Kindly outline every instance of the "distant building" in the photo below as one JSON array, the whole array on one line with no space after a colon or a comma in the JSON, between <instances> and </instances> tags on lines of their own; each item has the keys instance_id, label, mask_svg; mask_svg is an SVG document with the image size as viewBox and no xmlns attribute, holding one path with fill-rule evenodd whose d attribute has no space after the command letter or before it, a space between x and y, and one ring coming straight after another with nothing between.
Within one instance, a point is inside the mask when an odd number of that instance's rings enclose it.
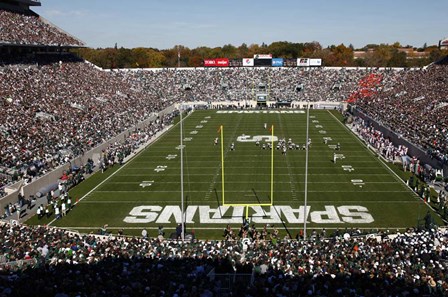
<instances>
[{"instance_id":1,"label":"distant building","mask_svg":"<svg viewBox=\"0 0 448 297\"><path fill-rule=\"evenodd\" d=\"M448 49L448 37L447 37L443 38L443 39L439 41L439 48L442 49Z\"/></svg>"},{"instance_id":2,"label":"distant building","mask_svg":"<svg viewBox=\"0 0 448 297\"><path fill-rule=\"evenodd\" d=\"M400 52L404 52L406 54L406 58L409 59L419 59L426 58L429 56L429 52L424 51L422 52L416 51L412 48L398 48L399 53ZM365 51L353 51L354 59L362 59L366 58L367 54L372 53L376 50L374 48L370 48ZM447 47L448 45L448 39L447 41Z\"/></svg>"}]
</instances>

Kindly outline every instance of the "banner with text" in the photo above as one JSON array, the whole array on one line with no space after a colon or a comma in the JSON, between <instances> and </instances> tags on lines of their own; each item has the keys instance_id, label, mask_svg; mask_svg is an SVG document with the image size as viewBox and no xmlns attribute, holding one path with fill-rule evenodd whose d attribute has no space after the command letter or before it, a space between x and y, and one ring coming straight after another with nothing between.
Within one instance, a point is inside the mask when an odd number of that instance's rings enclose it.
<instances>
[{"instance_id":1,"label":"banner with text","mask_svg":"<svg viewBox=\"0 0 448 297\"><path fill-rule=\"evenodd\" d=\"M272 54L255 54L254 57L254 59L272 59Z\"/></svg>"},{"instance_id":2,"label":"banner with text","mask_svg":"<svg viewBox=\"0 0 448 297\"><path fill-rule=\"evenodd\" d=\"M204 62L204 67L229 67L229 59L225 58L217 58L215 59L205 59Z\"/></svg>"},{"instance_id":3,"label":"banner with text","mask_svg":"<svg viewBox=\"0 0 448 297\"><path fill-rule=\"evenodd\" d=\"M322 59L309 59L309 65L312 66L322 66Z\"/></svg>"},{"instance_id":4,"label":"banner with text","mask_svg":"<svg viewBox=\"0 0 448 297\"><path fill-rule=\"evenodd\" d=\"M275 67L283 67L283 62L284 62L283 58L273 58L272 61L272 66Z\"/></svg>"}]
</instances>

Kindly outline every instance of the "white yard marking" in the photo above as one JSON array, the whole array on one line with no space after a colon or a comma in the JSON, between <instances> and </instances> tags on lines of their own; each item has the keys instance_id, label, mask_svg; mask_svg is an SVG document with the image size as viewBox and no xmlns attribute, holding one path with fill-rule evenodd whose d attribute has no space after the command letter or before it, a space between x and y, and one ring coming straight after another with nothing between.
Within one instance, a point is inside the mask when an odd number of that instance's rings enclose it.
<instances>
[{"instance_id":1,"label":"white yard marking","mask_svg":"<svg viewBox=\"0 0 448 297\"><path fill-rule=\"evenodd\" d=\"M155 182L153 181L143 181L138 185L143 188L150 186Z\"/></svg>"},{"instance_id":2,"label":"white yard marking","mask_svg":"<svg viewBox=\"0 0 448 297\"><path fill-rule=\"evenodd\" d=\"M153 170L157 172L162 172L166 170L167 166L161 165L158 166Z\"/></svg>"},{"instance_id":3,"label":"white yard marking","mask_svg":"<svg viewBox=\"0 0 448 297\"><path fill-rule=\"evenodd\" d=\"M171 160L176 158L177 156L177 154L169 154L166 158L167 160Z\"/></svg>"},{"instance_id":4,"label":"white yard marking","mask_svg":"<svg viewBox=\"0 0 448 297\"><path fill-rule=\"evenodd\" d=\"M362 187L365 185L364 181L361 179L353 179L350 181L354 184L353 185L357 186Z\"/></svg>"},{"instance_id":5,"label":"white yard marking","mask_svg":"<svg viewBox=\"0 0 448 297\"><path fill-rule=\"evenodd\" d=\"M343 165L340 167L342 167L344 171L348 171L351 172L355 170L351 165Z\"/></svg>"}]
</instances>

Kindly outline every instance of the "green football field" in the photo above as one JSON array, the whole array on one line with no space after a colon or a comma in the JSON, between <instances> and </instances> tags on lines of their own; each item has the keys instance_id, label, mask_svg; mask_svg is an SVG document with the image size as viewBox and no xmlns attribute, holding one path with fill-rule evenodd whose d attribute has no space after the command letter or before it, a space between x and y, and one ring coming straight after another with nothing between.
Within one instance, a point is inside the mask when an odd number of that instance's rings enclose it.
<instances>
[{"instance_id":1,"label":"green football field","mask_svg":"<svg viewBox=\"0 0 448 297\"><path fill-rule=\"evenodd\" d=\"M305 210L306 151L302 147L306 141L306 111L211 111L196 111L185 117L183 123L183 167L185 220L187 231L194 230L198 238L220 238L223 228L230 223L237 231L246 214L252 223L260 228L266 224L277 226L283 233L294 235L302 228L306 217L308 230L325 228L398 229L414 226L423 218L429 209L388 167L341 123L338 113L325 110L310 110L309 135L311 141L308 166L307 206ZM181 220L181 176L180 126L178 122L165 134L126 164L92 176L79 186L70 191L70 195L81 200L67 216L57 221L52 221L51 225L69 228L83 232L95 230L107 223L112 233L121 228L128 234L138 234L145 227L151 235L155 235L157 227L161 225L170 233ZM276 148L278 139L284 139L298 145L299 149L288 149L285 154ZM38 225L51 222L34 218L30 221ZM274 146L272 150L266 145L273 142ZM340 143L340 150L335 150L336 143ZM339 156L334 163L334 153ZM213 143L218 137L218 145Z\"/></svg>"}]
</instances>

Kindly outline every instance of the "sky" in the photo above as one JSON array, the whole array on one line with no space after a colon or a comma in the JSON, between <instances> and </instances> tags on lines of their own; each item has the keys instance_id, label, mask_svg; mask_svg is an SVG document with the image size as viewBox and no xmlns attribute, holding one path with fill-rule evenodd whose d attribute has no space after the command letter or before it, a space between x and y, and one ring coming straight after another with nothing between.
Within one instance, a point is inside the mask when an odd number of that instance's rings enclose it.
<instances>
[{"instance_id":1,"label":"sky","mask_svg":"<svg viewBox=\"0 0 448 297\"><path fill-rule=\"evenodd\" d=\"M88 47L113 47L116 42L119 48L149 47L161 49L173 48L176 44L193 48L201 46L215 47L231 44L237 46L243 44L269 44L275 41L285 41L299 43L317 41L323 46L345 44L360 48L368 44L392 43L399 42L403 45L411 45L415 47L438 44L439 40L448 36L448 0L308 0L282 0L272 1L230 0L225 1L207 0L80 0L72 1L50 0L40 0L43 6L31 8L36 12L54 24L85 42Z\"/></svg>"}]
</instances>

